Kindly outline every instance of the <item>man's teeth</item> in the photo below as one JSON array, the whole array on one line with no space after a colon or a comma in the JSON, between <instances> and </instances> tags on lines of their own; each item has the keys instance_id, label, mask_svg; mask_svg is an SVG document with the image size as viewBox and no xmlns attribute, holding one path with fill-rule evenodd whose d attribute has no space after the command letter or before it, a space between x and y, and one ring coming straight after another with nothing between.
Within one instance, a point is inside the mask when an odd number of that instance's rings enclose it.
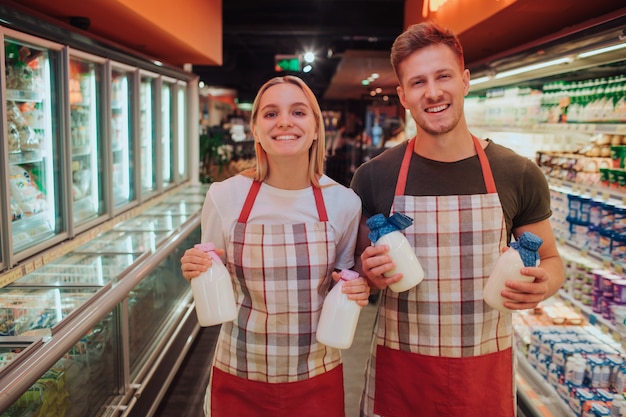
<instances>
[{"instance_id":1,"label":"man's teeth","mask_svg":"<svg viewBox=\"0 0 626 417\"><path fill-rule=\"evenodd\" d=\"M426 112L434 113L442 111L446 109L447 107L447 105L440 105L442 106L433 107L426 109Z\"/></svg>"},{"instance_id":2,"label":"man's teeth","mask_svg":"<svg viewBox=\"0 0 626 417\"><path fill-rule=\"evenodd\" d=\"M277 136L276 135L275 140L293 140L297 139L295 135L282 135L281 136Z\"/></svg>"}]
</instances>

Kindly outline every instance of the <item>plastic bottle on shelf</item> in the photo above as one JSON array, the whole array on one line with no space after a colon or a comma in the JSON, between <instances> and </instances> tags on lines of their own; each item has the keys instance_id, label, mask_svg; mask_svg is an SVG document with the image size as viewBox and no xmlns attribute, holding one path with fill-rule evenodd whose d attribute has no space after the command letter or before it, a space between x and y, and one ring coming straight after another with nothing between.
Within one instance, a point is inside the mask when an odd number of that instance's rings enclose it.
<instances>
[{"instance_id":1,"label":"plastic bottle on shelf","mask_svg":"<svg viewBox=\"0 0 626 417\"><path fill-rule=\"evenodd\" d=\"M196 312L200 326L205 327L231 321L235 319L237 315L237 310L231 277L227 269L215 251L215 245L211 242L194 245L194 247L208 253L212 259L212 266L206 271L200 274L198 277L191 279L192 292L195 303Z\"/></svg>"},{"instance_id":2,"label":"plastic bottle on shelf","mask_svg":"<svg viewBox=\"0 0 626 417\"><path fill-rule=\"evenodd\" d=\"M485 302L494 309L507 313L513 311L503 306L505 300L501 295L501 291L506 288L505 282L509 280L513 280L525 282L532 282L534 277L520 274L520 269L525 266L537 266L539 262L539 257L538 250L543 242L541 238L529 232L524 232L517 241L512 242L508 250L501 254L497 260L494 269L488 279L483 291L483 297Z\"/></svg>"},{"instance_id":3,"label":"plastic bottle on shelf","mask_svg":"<svg viewBox=\"0 0 626 417\"><path fill-rule=\"evenodd\" d=\"M319 321L316 335L318 342L340 349L348 349L352 344L361 309L356 301L348 299L348 296L342 292L343 282L356 279L360 276L357 272L350 270L342 270L340 273L340 279L331 290L324 301Z\"/></svg>"},{"instance_id":4,"label":"plastic bottle on shelf","mask_svg":"<svg viewBox=\"0 0 626 417\"><path fill-rule=\"evenodd\" d=\"M413 223L413 219L401 213L395 213L388 218L381 214L377 214L369 218L366 223L370 230L368 237L374 246L386 244L389 248L389 254L396 265L394 269L385 273L384 276L389 277L401 272L403 276L401 280L389 285L390 289L395 292L402 292L410 289L418 285L424 279L424 271L413 249L402 231Z\"/></svg>"}]
</instances>

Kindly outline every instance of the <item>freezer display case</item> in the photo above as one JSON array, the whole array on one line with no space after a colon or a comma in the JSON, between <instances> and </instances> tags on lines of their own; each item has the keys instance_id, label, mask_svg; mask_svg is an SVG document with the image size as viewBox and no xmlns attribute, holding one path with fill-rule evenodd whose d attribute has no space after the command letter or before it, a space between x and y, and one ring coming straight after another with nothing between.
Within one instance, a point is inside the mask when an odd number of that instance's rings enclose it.
<instances>
[{"instance_id":1,"label":"freezer display case","mask_svg":"<svg viewBox=\"0 0 626 417\"><path fill-rule=\"evenodd\" d=\"M136 230L132 231L110 230L97 237L97 238L77 248L74 252L79 253L116 254L122 255L129 254L138 256L147 252L154 252L159 244L173 232L164 230L156 231L148 231Z\"/></svg>"},{"instance_id":2,"label":"freezer display case","mask_svg":"<svg viewBox=\"0 0 626 417\"><path fill-rule=\"evenodd\" d=\"M4 147L8 162L4 169L5 186L9 193L7 212L9 218L10 252L28 254L39 244L68 230L64 217L63 190L63 152L61 136L62 132L59 109L59 75L60 46L20 34L8 31L3 43L4 61L4 84L6 120Z\"/></svg>"},{"instance_id":3,"label":"freezer display case","mask_svg":"<svg viewBox=\"0 0 626 417\"><path fill-rule=\"evenodd\" d=\"M103 180L104 176L103 161L104 151L101 130L103 113L102 94L104 63L104 59L92 57L88 58L84 55L75 56L75 51L69 62L69 89L71 153L72 153L71 168L74 226L77 227L105 213L104 190Z\"/></svg>"},{"instance_id":4,"label":"freezer display case","mask_svg":"<svg viewBox=\"0 0 626 417\"><path fill-rule=\"evenodd\" d=\"M176 142L175 133L175 129L176 115L175 111L176 89L176 84L175 80L164 80L161 85L161 158L162 182L165 189L169 188L173 182L174 169L173 171L174 162L173 158L174 154L174 147Z\"/></svg>"},{"instance_id":5,"label":"freezer display case","mask_svg":"<svg viewBox=\"0 0 626 417\"><path fill-rule=\"evenodd\" d=\"M129 356L131 379L136 378L152 352L151 347L157 343L162 331L163 325L173 313L178 315L186 306L185 297L189 295L190 285L182 276L180 270L180 258L186 249L199 241L200 237L199 228L187 238L179 244L177 250L173 252L152 272L136 287L132 290L128 297L129 337Z\"/></svg>"},{"instance_id":6,"label":"freezer display case","mask_svg":"<svg viewBox=\"0 0 626 417\"><path fill-rule=\"evenodd\" d=\"M115 209L123 208L136 200L137 196L135 177L135 165L134 160L136 152L132 139L132 135L134 124L133 115L133 97L136 69L113 63L111 71L111 145L112 149L111 168L113 203Z\"/></svg>"},{"instance_id":7,"label":"freezer display case","mask_svg":"<svg viewBox=\"0 0 626 417\"><path fill-rule=\"evenodd\" d=\"M58 417L62 416L71 417L78 417L102 415L101 409L107 400L112 397L117 390L115 375L109 371L114 367L115 359L113 345L113 339L115 328L112 313L96 325L88 332L58 360L4 412L0 413L0 417L21 417L40 416ZM44 295L41 300L50 301Z\"/></svg>"},{"instance_id":8,"label":"freezer display case","mask_svg":"<svg viewBox=\"0 0 626 417\"><path fill-rule=\"evenodd\" d=\"M140 231L163 232L171 232L179 227L192 216L183 214L179 215L152 215L142 214L128 221L114 227L114 230L121 231Z\"/></svg>"},{"instance_id":9,"label":"freezer display case","mask_svg":"<svg viewBox=\"0 0 626 417\"><path fill-rule=\"evenodd\" d=\"M157 151L157 113L156 100L158 96L157 83L157 77L143 73L142 72L140 82L139 112L140 136L140 165L141 167L140 178L142 198L150 195L157 191L157 173L156 168L158 166Z\"/></svg>"},{"instance_id":10,"label":"freezer display case","mask_svg":"<svg viewBox=\"0 0 626 417\"><path fill-rule=\"evenodd\" d=\"M187 83L178 81L177 98L177 144L175 156L177 169L178 181L189 179L189 172L188 168L189 164L188 159L188 153L187 138L189 133L187 121L189 113L188 106L188 100Z\"/></svg>"},{"instance_id":11,"label":"freezer display case","mask_svg":"<svg viewBox=\"0 0 626 417\"><path fill-rule=\"evenodd\" d=\"M153 391L144 392L148 384L155 384L165 390L164 384L170 377L160 375L176 373L176 367L159 359L163 352L178 356L185 347L182 343L197 329L189 285L180 272L180 258L185 250L200 240L199 213L189 209L194 203L185 204L207 190L198 188L198 194L184 190L152 206L156 214L147 217L148 221L125 220L58 259L39 268L0 290L0 320L11 337L45 337L51 340L16 365L10 363L15 354L7 347L5 356L0 344L0 357L6 356L8 371L3 373L0 367L0 383L12 387L6 397L0 397L0 416L119 416L130 405L133 397L150 398L146 404L153 407ZM188 215L172 215L167 212L173 201L177 201ZM41 372L32 382L24 381L21 367L28 368L30 374ZM14 389L16 378L25 385L16 397ZM167 368L163 371L153 372L159 366Z\"/></svg>"},{"instance_id":12,"label":"freezer display case","mask_svg":"<svg viewBox=\"0 0 626 417\"><path fill-rule=\"evenodd\" d=\"M139 256L135 253L95 254L74 251L36 270L10 285L9 288L16 287L60 287L83 288L101 288L115 282L119 276L135 262Z\"/></svg>"}]
</instances>

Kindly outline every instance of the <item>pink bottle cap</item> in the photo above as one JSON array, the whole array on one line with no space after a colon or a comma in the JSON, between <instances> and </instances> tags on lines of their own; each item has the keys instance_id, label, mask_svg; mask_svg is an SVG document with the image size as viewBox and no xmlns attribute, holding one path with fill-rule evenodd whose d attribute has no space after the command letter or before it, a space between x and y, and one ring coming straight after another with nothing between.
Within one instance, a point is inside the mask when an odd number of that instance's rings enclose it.
<instances>
[{"instance_id":1,"label":"pink bottle cap","mask_svg":"<svg viewBox=\"0 0 626 417\"><path fill-rule=\"evenodd\" d=\"M204 242L206 243L202 243L194 245L194 248L201 250L207 253L211 252L215 250L215 246L213 242Z\"/></svg>"},{"instance_id":2,"label":"pink bottle cap","mask_svg":"<svg viewBox=\"0 0 626 417\"><path fill-rule=\"evenodd\" d=\"M340 278L343 280L348 281L359 278L359 273L355 271L346 269L345 269L340 272Z\"/></svg>"}]
</instances>

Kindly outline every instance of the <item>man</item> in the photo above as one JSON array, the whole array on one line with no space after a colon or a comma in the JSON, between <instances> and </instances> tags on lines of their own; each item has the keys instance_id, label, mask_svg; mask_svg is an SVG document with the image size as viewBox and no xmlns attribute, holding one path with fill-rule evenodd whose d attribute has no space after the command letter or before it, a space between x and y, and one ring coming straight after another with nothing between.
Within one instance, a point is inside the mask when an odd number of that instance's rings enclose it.
<instances>
[{"instance_id":1,"label":"man","mask_svg":"<svg viewBox=\"0 0 626 417\"><path fill-rule=\"evenodd\" d=\"M402 105L409 110L417 125L417 136L407 143L388 150L356 170L351 186L362 199L362 216L357 245L357 265L373 287L382 290L361 408L362 416L406 417L411 416L485 416L514 417L515 397L511 314L496 311L483 302L483 288L500 254L511 240L528 230L544 241L539 250L541 261L539 267L522 267L521 274L535 277L531 283L508 282L501 295L506 298L505 306L514 310L529 309L556 293L564 281L564 271L549 221L551 213L549 191L546 179L534 163L491 141L475 138L468 129L464 114L464 98L469 89L470 73L464 66L462 47L454 34L432 23L422 23L411 27L397 38L392 48L391 61L399 83L397 90ZM370 246L366 218L379 213L388 214L398 211L414 219L414 224L404 231L425 271L425 278L417 287L399 294L387 289L388 284L401 280L401 273L387 278L382 274L395 268L386 248Z\"/></svg>"}]
</instances>

